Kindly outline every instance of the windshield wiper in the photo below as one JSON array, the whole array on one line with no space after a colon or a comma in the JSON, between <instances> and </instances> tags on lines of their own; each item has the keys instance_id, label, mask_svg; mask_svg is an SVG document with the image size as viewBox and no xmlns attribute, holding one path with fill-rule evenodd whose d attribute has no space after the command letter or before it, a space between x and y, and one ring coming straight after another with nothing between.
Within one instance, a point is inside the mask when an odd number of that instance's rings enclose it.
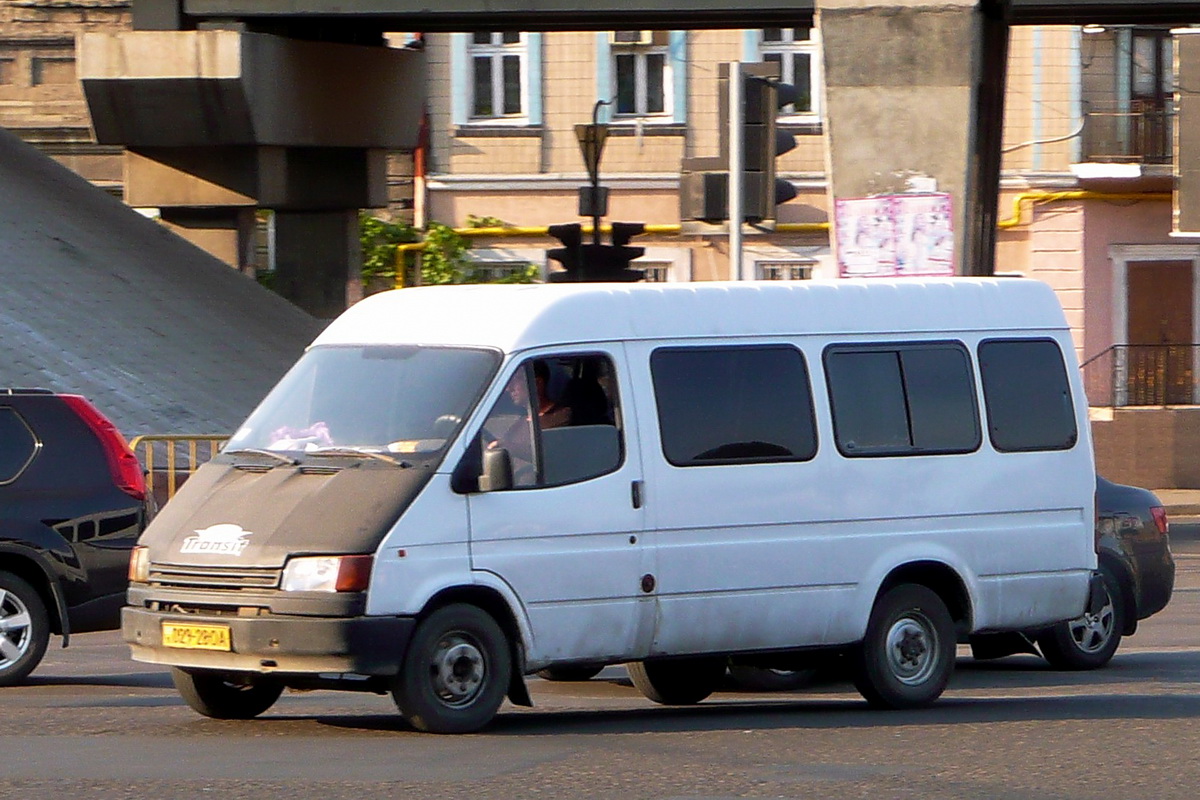
<instances>
[{"instance_id":1,"label":"windshield wiper","mask_svg":"<svg viewBox=\"0 0 1200 800\"><path fill-rule=\"evenodd\" d=\"M244 448L242 449L222 451L227 455L236 455L247 454L267 456L273 458L286 465L293 466L298 463L295 459L277 452L269 450L257 448Z\"/></svg>"},{"instance_id":2,"label":"windshield wiper","mask_svg":"<svg viewBox=\"0 0 1200 800\"><path fill-rule=\"evenodd\" d=\"M386 454L377 452L352 448L341 448L333 447L306 451L305 455L314 456L341 456L368 457L383 461L399 467L408 468L412 465L405 461L400 461Z\"/></svg>"}]
</instances>

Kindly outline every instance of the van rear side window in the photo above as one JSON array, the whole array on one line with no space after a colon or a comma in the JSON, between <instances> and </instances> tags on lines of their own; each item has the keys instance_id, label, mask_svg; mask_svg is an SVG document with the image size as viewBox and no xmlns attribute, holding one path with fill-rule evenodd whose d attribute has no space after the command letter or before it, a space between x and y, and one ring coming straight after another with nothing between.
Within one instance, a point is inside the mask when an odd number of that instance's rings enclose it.
<instances>
[{"instance_id":1,"label":"van rear side window","mask_svg":"<svg viewBox=\"0 0 1200 800\"><path fill-rule=\"evenodd\" d=\"M1076 444L1078 436L1071 393L1061 350L1055 341L1048 339L996 340L983 341L979 346L979 362L991 441L996 450L1007 452L1069 449Z\"/></svg>"},{"instance_id":2,"label":"van rear side window","mask_svg":"<svg viewBox=\"0 0 1200 800\"><path fill-rule=\"evenodd\" d=\"M801 461L813 458L817 448L809 377L802 352L792 346L751 346L660 348L651 353L651 367L664 455L675 466Z\"/></svg>"},{"instance_id":3,"label":"van rear side window","mask_svg":"<svg viewBox=\"0 0 1200 800\"><path fill-rule=\"evenodd\" d=\"M824 358L837 445L841 453L849 457L942 454L973 452L982 444L975 390L968 351L960 343L940 343L834 346L827 349Z\"/></svg>"}]
</instances>

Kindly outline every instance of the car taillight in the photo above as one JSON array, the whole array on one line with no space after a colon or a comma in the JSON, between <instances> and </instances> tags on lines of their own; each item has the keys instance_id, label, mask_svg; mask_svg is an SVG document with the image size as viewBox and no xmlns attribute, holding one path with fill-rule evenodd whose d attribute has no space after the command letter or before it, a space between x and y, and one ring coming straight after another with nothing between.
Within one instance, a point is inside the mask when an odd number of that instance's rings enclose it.
<instances>
[{"instance_id":1,"label":"car taillight","mask_svg":"<svg viewBox=\"0 0 1200 800\"><path fill-rule=\"evenodd\" d=\"M1154 522L1160 534L1167 534L1169 526L1169 524L1165 508L1161 507L1151 507L1150 512Z\"/></svg>"},{"instance_id":2,"label":"car taillight","mask_svg":"<svg viewBox=\"0 0 1200 800\"><path fill-rule=\"evenodd\" d=\"M85 398L78 395L61 395L62 399L93 432L101 443L107 460L112 478L117 487L139 501L145 500L146 494L145 476L141 464L113 423Z\"/></svg>"}]
</instances>

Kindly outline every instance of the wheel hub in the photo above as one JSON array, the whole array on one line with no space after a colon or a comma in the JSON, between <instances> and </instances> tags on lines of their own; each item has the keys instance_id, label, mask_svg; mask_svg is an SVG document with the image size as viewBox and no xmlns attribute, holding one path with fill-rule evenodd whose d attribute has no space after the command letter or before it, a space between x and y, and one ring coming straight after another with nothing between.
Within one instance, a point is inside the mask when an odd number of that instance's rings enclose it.
<instances>
[{"instance_id":1,"label":"wheel hub","mask_svg":"<svg viewBox=\"0 0 1200 800\"><path fill-rule=\"evenodd\" d=\"M0 670L9 667L23 656L29 647L31 639L31 618L28 610L16 595L0 589Z\"/></svg>"},{"instance_id":2,"label":"wheel hub","mask_svg":"<svg viewBox=\"0 0 1200 800\"><path fill-rule=\"evenodd\" d=\"M904 618L896 621L888 632L887 641L887 653L888 663L893 675L901 682L910 685L917 685L927 680L937 666L936 635L931 624L915 618Z\"/></svg>"},{"instance_id":3,"label":"wheel hub","mask_svg":"<svg viewBox=\"0 0 1200 800\"><path fill-rule=\"evenodd\" d=\"M1106 598L1106 604L1096 613L1087 612L1069 624L1071 635L1077 647L1082 651L1090 653L1097 652L1105 646L1112 634L1114 622L1114 610L1111 598Z\"/></svg>"},{"instance_id":4,"label":"wheel hub","mask_svg":"<svg viewBox=\"0 0 1200 800\"><path fill-rule=\"evenodd\" d=\"M481 648L464 634L455 634L442 638L433 655L431 670L435 693L444 702L450 705L464 705L469 703L477 696L484 684L486 664Z\"/></svg>"}]
</instances>

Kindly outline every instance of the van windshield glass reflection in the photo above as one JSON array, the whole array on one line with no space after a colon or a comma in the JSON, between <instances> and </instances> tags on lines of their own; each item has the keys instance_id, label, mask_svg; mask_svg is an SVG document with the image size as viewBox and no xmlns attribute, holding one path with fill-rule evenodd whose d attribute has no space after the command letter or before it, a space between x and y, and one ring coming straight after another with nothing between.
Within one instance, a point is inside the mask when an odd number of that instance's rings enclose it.
<instances>
[{"instance_id":1,"label":"van windshield glass reflection","mask_svg":"<svg viewBox=\"0 0 1200 800\"><path fill-rule=\"evenodd\" d=\"M433 453L447 446L491 379L500 361L497 353L479 349L396 346L330 347L315 348L304 355L253 413L228 444L227 450L260 449L285 452L315 452L329 448L341 451L348 449L379 453Z\"/></svg>"}]
</instances>

